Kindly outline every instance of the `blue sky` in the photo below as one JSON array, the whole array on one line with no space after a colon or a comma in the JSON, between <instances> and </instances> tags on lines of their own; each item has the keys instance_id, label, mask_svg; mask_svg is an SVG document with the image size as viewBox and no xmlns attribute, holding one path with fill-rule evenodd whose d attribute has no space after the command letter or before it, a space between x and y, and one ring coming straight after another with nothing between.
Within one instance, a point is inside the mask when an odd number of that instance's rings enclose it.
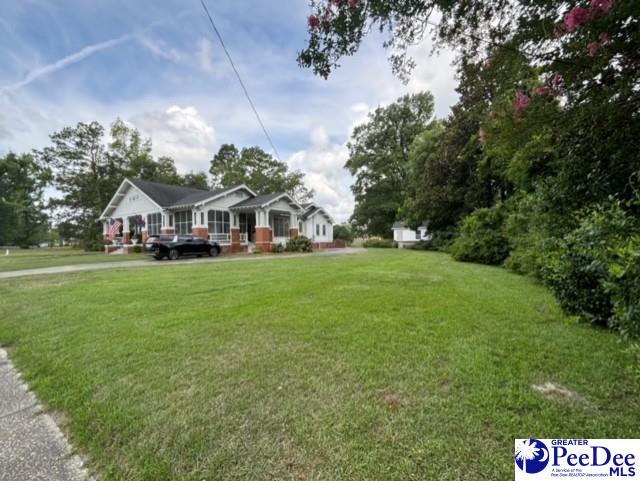
<instances>
[{"instance_id":1,"label":"blue sky","mask_svg":"<svg viewBox=\"0 0 640 481\"><path fill-rule=\"evenodd\" d=\"M180 171L206 170L211 156L222 143L269 148L219 44L212 32L199 0L91 0L25 0L18 2L0 0L0 114L0 154L10 150L21 152L46 146L49 133L81 121L98 120L106 126L119 116L153 139L154 154L174 157ZM282 157L292 168L304 170L318 202L326 206L338 221L346 220L352 211L351 176L342 168L347 157L346 143L353 127L366 119L367 112L408 92L430 89L436 98L436 115L443 118L456 100L452 53L446 51L432 57L428 40L413 50L418 66L407 86L392 75L380 38L370 37L356 56L347 59L327 81L296 65L296 56L306 40L307 1L299 0L206 0L209 8Z\"/></svg>"}]
</instances>

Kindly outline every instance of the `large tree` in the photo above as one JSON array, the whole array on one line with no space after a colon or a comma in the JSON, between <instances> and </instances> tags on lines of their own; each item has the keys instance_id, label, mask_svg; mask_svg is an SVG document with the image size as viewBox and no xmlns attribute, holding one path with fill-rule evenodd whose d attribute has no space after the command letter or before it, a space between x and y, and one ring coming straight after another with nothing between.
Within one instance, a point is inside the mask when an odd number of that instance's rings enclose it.
<instances>
[{"instance_id":1,"label":"large tree","mask_svg":"<svg viewBox=\"0 0 640 481\"><path fill-rule=\"evenodd\" d=\"M314 193L304 185L304 174L300 171L289 171L287 164L276 159L259 147L243 148L239 151L233 144L223 144L211 161L210 172L213 178L213 187L230 187L235 185L244 184L259 194L264 194L278 192L287 192L300 202L308 201Z\"/></svg>"},{"instance_id":2,"label":"large tree","mask_svg":"<svg viewBox=\"0 0 640 481\"><path fill-rule=\"evenodd\" d=\"M413 184L409 154L414 138L428 126L433 118L433 96L427 92L404 96L388 106L378 107L374 112L369 114L368 121L355 128L348 144L349 156L345 166L356 179L351 188L356 202L352 219L357 226L365 229L369 234L385 236L390 236L392 223L398 218L400 208Z\"/></svg>"},{"instance_id":3,"label":"large tree","mask_svg":"<svg viewBox=\"0 0 640 481\"><path fill-rule=\"evenodd\" d=\"M119 155L107 155L104 139L104 129L98 122L84 123L80 122L76 127L67 127L50 135L52 145L45 148L39 153L39 157L52 169L55 187L62 193L62 197L52 201L54 207L59 208L61 220L76 226L79 235L85 244L95 242L101 234L101 226L98 220L100 214L107 204L123 178L127 160Z\"/></svg>"},{"instance_id":4,"label":"large tree","mask_svg":"<svg viewBox=\"0 0 640 481\"><path fill-rule=\"evenodd\" d=\"M44 196L44 190L49 180L49 173L48 169L36 161L32 155L26 154L19 155L9 152L5 157L0 157L0 245L18 245L24 247L39 243L46 239L47 223L47 217Z\"/></svg>"}]
</instances>

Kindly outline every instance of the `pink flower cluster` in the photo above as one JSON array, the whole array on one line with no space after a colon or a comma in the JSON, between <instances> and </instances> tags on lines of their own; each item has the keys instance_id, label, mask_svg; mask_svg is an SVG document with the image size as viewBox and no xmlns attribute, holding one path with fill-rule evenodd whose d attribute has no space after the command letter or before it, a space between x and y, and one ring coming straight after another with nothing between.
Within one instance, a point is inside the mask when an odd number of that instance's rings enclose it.
<instances>
[{"instance_id":1,"label":"pink flower cluster","mask_svg":"<svg viewBox=\"0 0 640 481\"><path fill-rule=\"evenodd\" d=\"M487 139L487 135L486 131L482 128L480 128L478 132L479 141L482 143L485 143Z\"/></svg>"},{"instance_id":2,"label":"pink flower cluster","mask_svg":"<svg viewBox=\"0 0 640 481\"><path fill-rule=\"evenodd\" d=\"M528 105L530 101L530 97L526 94L522 92L517 92L515 97L514 104L514 109L517 114L523 111Z\"/></svg>"},{"instance_id":3,"label":"pink flower cluster","mask_svg":"<svg viewBox=\"0 0 640 481\"><path fill-rule=\"evenodd\" d=\"M614 0L591 0L589 7L574 6L565 16L563 22L564 29L569 32L573 32L591 20L598 12L606 14L614 7Z\"/></svg>"},{"instance_id":4,"label":"pink flower cluster","mask_svg":"<svg viewBox=\"0 0 640 481\"><path fill-rule=\"evenodd\" d=\"M589 56L595 56L599 49L604 46L611 42L611 36L605 32L600 34L598 41L594 41L588 44L587 48Z\"/></svg>"},{"instance_id":5,"label":"pink flower cluster","mask_svg":"<svg viewBox=\"0 0 640 481\"><path fill-rule=\"evenodd\" d=\"M308 27L312 30L318 29L321 25L324 28L328 28L336 15L332 7L336 7L339 8L348 4L351 8L355 8L359 6L361 0L329 0L321 17L314 15L310 15L308 18Z\"/></svg>"},{"instance_id":6,"label":"pink flower cluster","mask_svg":"<svg viewBox=\"0 0 640 481\"><path fill-rule=\"evenodd\" d=\"M545 96L555 97L562 94L563 78L559 73L555 73L546 85L536 87L531 93L531 96L521 91L517 92L514 101L514 117L519 118L522 112L526 109L530 102L531 97Z\"/></svg>"}]
</instances>

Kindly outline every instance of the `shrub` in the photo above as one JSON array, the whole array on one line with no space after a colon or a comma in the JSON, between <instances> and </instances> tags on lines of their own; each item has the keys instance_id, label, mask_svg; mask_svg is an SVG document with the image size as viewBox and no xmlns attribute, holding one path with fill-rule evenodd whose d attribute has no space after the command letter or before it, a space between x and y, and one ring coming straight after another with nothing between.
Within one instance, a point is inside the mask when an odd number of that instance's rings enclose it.
<instances>
[{"instance_id":1,"label":"shrub","mask_svg":"<svg viewBox=\"0 0 640 481\"><path fill-rule=\"evenodd\" d=\"M509 254L509 243L504 233L504 204L497 204L490 208L483 208L477 209L464 219L461 224L458 236L449 249L455 260L488 264L501 264Z\"/></svg>"},{"instance_id":2,"label":"shrub","mask_svg":"<svg viewBox=\"0 0 640 481\"><path fill-rule=\"evenodd\" d=\"M373 238L365 240L362 244L362 247L369 248L390 248L394 247L394 241L390 239L385 239Z\"/></svg>"},{"instance_id":3,"label":"shrub","mask_svg":"<svg viewBox=\"0 0 640 481\"><path fill-rule=\"evenodd\" d=\"M110 240L100 238L100 239L89 240L82 243L82 248L86 251L90 252L91 251L104 251L104 246L113 244Z\"/></svg>"},{"instance_id":4,"label":"shrub","mask_svg":"<svg viewBox=\"0 0 640 481\"><path fill-rule=\"evenodd\" d=\"M272 246L272 252L275 253L283 253L285 250L285 248L282 243L279 243Z\"/></svg>"},{"instance_id":5,"label":"shrub","mask_svg":"<svg viewBox=\"0 0 640 481\"><path fill-rule=\"evenodd\" d=\"M421 240L417 242L412 246L410 248L418 250L431 250L429 251L447 250L447 247L450 246L455 234L450 231L437 231L431 234L431 238L428 240Z\"/></svg>"},{"instance_id":6,"label":"shrub","mask_svg":"<svg viewBox=\"0 0 640 481\"><path fill-rule=\"evenodd\" d=\"M252 253L255 254L262 254L262 249L259 247L255 247L254 249L253 247Z\"/></svg>"},{"instance_id":7,"label":"shrub","mask_svg":"<svg viewBox=\"0 0 640 481\"><path fill-rule=\"evenodd\" d=\"M587 321L612 327L629 337L640 337L640 227L638 221L616 200L584 212L579 219L579 225L559 242L557 248L547 256L542 272L543 279L553 292L565 311Z\"/></svg>"},{"instance_id":8,"label":"shrub","mask_svg":"<svg viewBox=\"0 0 640 481\"><path fill-rule=\"evenodd\" d=\"M347 244L351 244L354 239L354 234L352 228L347 224L338 224L333 226L333 240L342 240Z\"/></svg>"},{"instance_id":9,"label":"shrub","mask_svg":"<svg viewBox=\"0 0 640 481\"><path fill-rule=\"evenodd\" d=\"M312 252L313 248L311 240L307 237L303 235L299 235L289 239L286 245L285 250L288 252Z\"/></svg>"},{"instance_id":10,"label":"shrub","mask_svg":"<svg viewBox=\"0 0 640 481\"><path fill-rule=\"evenodd\" d=\"M141 244L137 244L133 246L133 251L136 253L142 253L143 251L143 245Z\"/></svg>"}]
</instances>

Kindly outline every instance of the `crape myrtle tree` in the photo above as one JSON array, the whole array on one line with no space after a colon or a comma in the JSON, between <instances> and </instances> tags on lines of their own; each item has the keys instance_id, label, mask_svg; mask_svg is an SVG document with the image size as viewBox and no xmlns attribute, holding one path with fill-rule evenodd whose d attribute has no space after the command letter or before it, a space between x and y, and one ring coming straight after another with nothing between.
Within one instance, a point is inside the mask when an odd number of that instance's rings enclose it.
<instances>
[{"instance_id":1,"label":"crape myrtle tree","mask_svg":"<svg viewBox=\"0 0 640 481\"><path fill-rule=\"evenodd\" d=\"M464 233L487 232L482 219L505 219L501 228L509 244L508 266L538 275L548 282L565 305L573 305L571 312L582 314L585 306L574 307L585 294L582 290L599 286L611 297L621 284L620 277L611 277L616 267L602 269L601 259L618 259L630 247L615 244L607 247L613 254L589 253L581 256L563 250L588 233L600 232L600 242L590 237L591 246L605 244L605 238L636 238L635 224L629 221L626 236L613 236L606 232L606 223L590 227L601 211L621 212L620 217L638 218L640 130L640 2L632 0L509 1L503 0L312 0L309 21L309 44L299 53L298 62L325 78L337 67L342 56L354 54L368 32L376 28L386 35L385 47L389 48L392 69L405 80L410 75L413 61L406 53L409 46L429 36L437 45L455 48L461 97L448 120L438 151L448 146L448 155L434 155L443 160L436 184L444 186L443 203L457 197L466 199L440 211L451 210L457 219L482 206L482 212L465 224ZM416 208L433 215L442 200L431 191L424 200L415 199ZM638 272L639 255L627 255L626 277ZM479 239L465 238L459 245L476 246ZM436 177L424 176L425 193ZM628 305L621 308L625 312L639 312ZM500 209L500 216L485 210ZM571 290L557 290L566 285L572 285ZM624 300L634 296L615 294ZM599 317L588 312L582 317ZM595 266L599 266L601 274L594 273Z\"/></svg>"},{"instance_id":2,"label":"crape myrtle tree","mask_svg":"<svg viewBox=\"0 0 640 481\"><path fill-rule=\"evenodd\" d=\"M210 174L212 175L212 183L214 188L223 187L231 187L237 185L244 184L258 194L265 194L277 192L286 192L293 196L298 202L304 202L310 200L314 192L304 185L304 174L300 171L289 171L287 164L278 160L258 146L243 148L239 151L233 144L223 144L211 160Z\"/></svg>"},{"instance_id":3,"label":"crape myrtle tree","mask_svg":"<svg viewBox=\"0 0 640 481\"><path fill-rule=\"evenodd\" d=\"M366 122L355 127L348 145L349 157L344 167L356 178L351 188L355 199L355 205L352 221L358 226L366 229L369 234L390 237L392 224L397 218L407 193L414 181L411 174L410 149L415 137L426 128L433 120L434 105L433 96L427 92L404 96L388 106L378 107L374 112L370 113Z\"/></svg>"}]
</instances>

